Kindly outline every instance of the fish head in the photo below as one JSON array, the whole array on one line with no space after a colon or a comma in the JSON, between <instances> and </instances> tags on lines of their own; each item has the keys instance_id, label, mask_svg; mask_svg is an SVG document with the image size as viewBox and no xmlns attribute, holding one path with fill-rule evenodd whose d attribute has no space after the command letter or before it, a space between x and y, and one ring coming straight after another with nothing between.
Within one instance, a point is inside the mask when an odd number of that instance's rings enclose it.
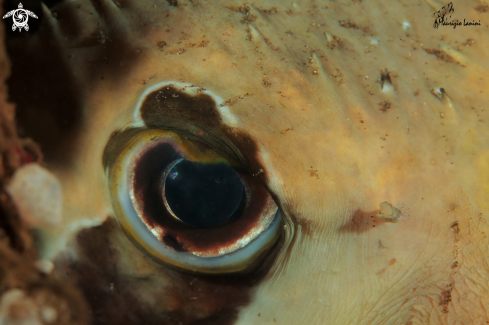
<instances>
[{"instance_id":1,"label":"fish head","mask_svg":"<svg viewBox=\"0 0 489 325\"><path fill-rule=\"evenodd\" d=\"M19 124L41 144L46 155L46 164L62 183L64 198L63 222L56 228L42 230L42 255L55 261L58 274L76 279L86 295L97 324L135 324L139 323L210 324L419 324L483 323L487 321L488 289L489 150L487 121L488 15L476 10L477 2L453 4L458 17L482 22L480 26L433 29L433 2L391 3L387 6L363 2L271 1L247 4L224 1L65 1L43 11L44 22L32 38L17 38L8 43L12 63L11 97L19 106ZM124 136L150 130L163 130L197 146L209 148L238 165L271 195L281 218L277 239L265 254L249 262L250 268L236 273L182 269L157 260L117 224L116 194L110 177L120 153L129 146ZM121 166L121 175L131 174Z\"/></svg>"}]
</instances>

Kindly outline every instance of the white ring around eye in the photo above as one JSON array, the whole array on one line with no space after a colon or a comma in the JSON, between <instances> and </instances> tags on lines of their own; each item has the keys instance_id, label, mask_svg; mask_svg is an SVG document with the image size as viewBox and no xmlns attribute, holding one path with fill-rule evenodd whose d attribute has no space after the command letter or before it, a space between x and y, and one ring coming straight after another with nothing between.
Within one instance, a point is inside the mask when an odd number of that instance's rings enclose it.
<instances>
[{"instance_id":1,"label":"white ring around eye","mask_svg":"<svg viewBox=\"0 0 489 325\"><path fill-rule=\"evenodd\" d=\"M259 235L244 246L232 252L218 256L207 257L199 256L183 251L178 251L166 245L151 231L138 214L135 206L131 183L134 176L134 166L135 158L143 149L145 142L136 142L133 137L128 146L133 149L123 151L109 168L109 180L110 192L116 218L127 235L139 248L159 262L192 272L218 274L240 272L248 270L255 260L271 247L278 237L282 222L280 213L277 207L275 215L266 227ZM148 133L147 138L162 137L163 130L146 130L142 132Z\"/></svg>"}]
</instances>

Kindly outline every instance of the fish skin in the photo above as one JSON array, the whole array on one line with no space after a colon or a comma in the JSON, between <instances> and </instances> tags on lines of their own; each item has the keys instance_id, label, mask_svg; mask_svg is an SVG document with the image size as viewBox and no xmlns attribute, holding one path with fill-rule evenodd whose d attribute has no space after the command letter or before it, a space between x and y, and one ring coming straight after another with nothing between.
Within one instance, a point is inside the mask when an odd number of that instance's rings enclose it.
<instances>
[{"instance_id":1,"label":"fish skin","mask_svg":"<svg viewBox=\"0 0 489 325\"><path fill-rule=\"evenodd\" d=\"M155 318L161 322L209 320L222 309L229 310L227 323L246 324L482 324L488 320L489 291L488 240L489 197L488 84L488 14L475 10L479 1L454 2L454 18L481 21L481 26L433 29L433 9L427 1L384 3L378 1L292 2L270 1L246 4L229 1L179 1L176 7L165 2L109 1L65 1L55 8L61 19L50 18L45 10L46 23L34 38L12 40L8 45L13 64L12 98L18 104L21 124L47 148L46 160L62 182L65 192L65 225L45 233L45 256L53 258L62 250L74 251L85 268L71 274L85 281L83 269L100 275L94 285L110 285L109 277L116 279L117 295L98 287L101 296L110 297L114 303L103 305L98 323L122 324L130 318L114 318L121 306L142 305L133 322ZM77 243L69 239L84 225L101 225L112 213L101 156L112 132L134 125L134 108L145 89L161 81L185 82L208 89L228 102L229 111L220 117L238 131L245 131L258 147L257 155L249 156L237 145L243 165L263 167L261 176L284 214L287 239L268 275L246 295L229 302L210 297L211 305L191 299L191 277L157 265L136 249L111 222L82 231L89 240ZM387 201L403 212L397 224L376 219L380 203ZM26 115L36 109L54 119L41 123ZM64 90L70 107L42 94L53 94ZM70 109L70 129L65 130L60 122L66 109ZM21 96L21 84L33 90L30 96ZM199 277L200 288L210 288L208 280ZM64 78L55 83L49 79L50 68L53 75ZM24 70L37 76L29 81ZM404 21L409 22L409 31L402 28ZM387 70L391 83L385 81ZM90 241L100 245L91 248ZM231 288L229 283L218 288Z\"/></svg>"}]
</instances>

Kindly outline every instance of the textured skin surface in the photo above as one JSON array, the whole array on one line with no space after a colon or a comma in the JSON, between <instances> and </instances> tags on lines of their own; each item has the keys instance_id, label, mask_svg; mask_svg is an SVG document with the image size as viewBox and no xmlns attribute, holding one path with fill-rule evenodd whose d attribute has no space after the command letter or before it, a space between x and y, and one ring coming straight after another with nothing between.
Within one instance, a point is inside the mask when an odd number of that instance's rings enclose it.
<instances>
[{"instance_id":1,"label":"textured skin surface","mask_svg":"<svg viewBox=\"0 0 489 325\"><path fill-rule=\"evenodd\" d=\"M260 1L243 7L243 3L232 1L173 1L67 1L54 8L56 19L46 10L43 24L34 38L12 40L8 46L13 61L12 96L19 106L21 126L41 143L52 170L61 179L65 192L65 225L44 233L44 256L58 259L57 272L78 278L91 303L94 319L101 324L177 324L181 323L266 324L484 324L489 321L489 200L488 88L489 84L489 13L484 11L486 3L454 1L452 18L480 21L482 26L433 27L433 12L442 8L436 1L295 1ZM180 81L206 88L226 100L230 111L221 115L223 132L198 113L178 130L217 147L220 139L233 144L238 160L254 174L263 169L259 176L277 201L286 221L285 240L269 273L259 282L249 278L216 279L184 275L150 261L128 241L111 219L98 227L112 212L101 156L111 134L133 124L133 112L139 97L147 87L162 81ZM375 217L382 201L388 201L403 212L399 223L387 223ZM246 132L258 150L251 152L228 131ZM159 127L174 126L162 114ZM73 229L86 225L76 242Z\"/></svg>"}]
</instances>

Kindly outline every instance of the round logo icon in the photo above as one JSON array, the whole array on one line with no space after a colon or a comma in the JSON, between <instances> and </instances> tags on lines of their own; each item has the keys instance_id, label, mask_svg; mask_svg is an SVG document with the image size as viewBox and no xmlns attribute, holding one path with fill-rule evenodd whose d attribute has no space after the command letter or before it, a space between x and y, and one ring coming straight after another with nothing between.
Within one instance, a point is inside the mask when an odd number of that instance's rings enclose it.
<instances>
[{"instance_id":1,"label":"round logo icon","mask_svg":"<svg viewBox=\"0 0 489 325\"><path fill-rule=\"evenodd\" d=\"M3 19L7 18L11 16L12 16L13 20L12 30L14 31L18 28L19 32L24 28L27 32L29 30L28 21L28 17L30 16L37 19L38 17L32 12L28 10L23 9L23 5L19 2L18 9L12 10L3 16Z\"/></svg>"}]
</instances>

